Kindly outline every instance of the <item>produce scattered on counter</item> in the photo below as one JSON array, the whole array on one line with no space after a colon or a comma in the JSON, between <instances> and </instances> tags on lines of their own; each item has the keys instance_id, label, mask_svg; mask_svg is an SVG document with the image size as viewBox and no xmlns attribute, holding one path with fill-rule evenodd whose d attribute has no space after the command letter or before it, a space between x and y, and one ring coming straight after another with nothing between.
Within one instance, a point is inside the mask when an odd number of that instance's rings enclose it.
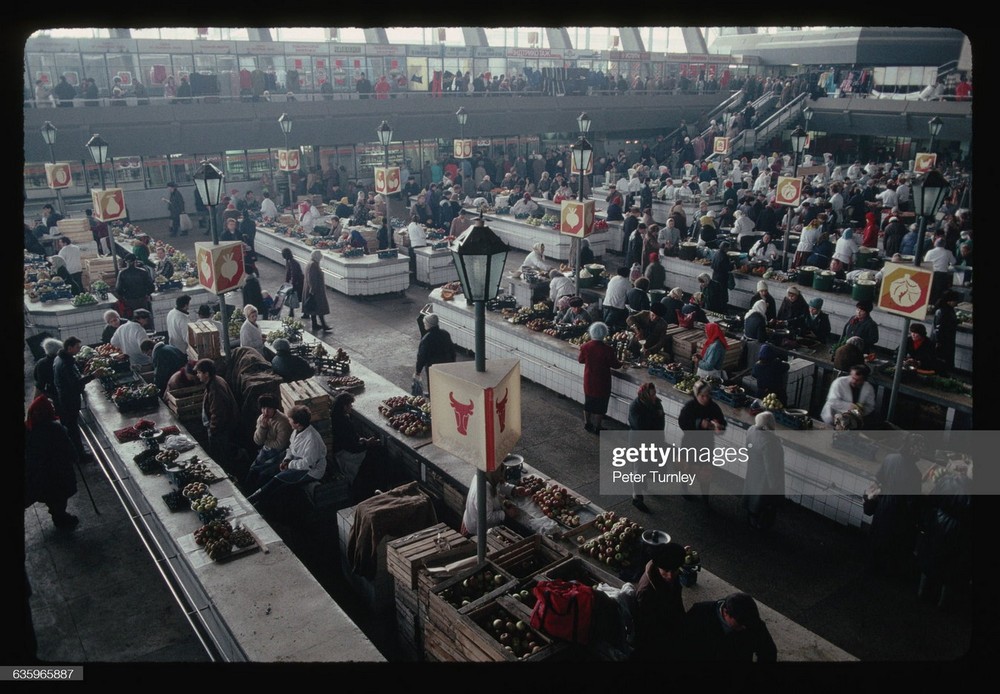
<instances>
[{"instance_id":1,"label":"produce scattered on counter","mask_svg":"<svg viewBox=\"0 0 1000 694\"><path fill-rule=\"evenodd\" d=\"M540 508L543 514L568 527L576 527L580 525L579 515L572 512L580 507L580 500L567 489L560 485L554 484L534 493L531 498Z\"/></svg>"},{"instance_id":2,"label":"produce scattered on counter","mask_svg":"<svg viewBox=\"0 0 1000 694\"><path fill-rule=\"evenodd\" d=\"M184 487L181 492L187 499L194 499L206 493L207 489L207 485L202 482L191 482Z\"/></svg>"},{"instance_id":3,"label":"produce scattered on counter","mask_svg":"<svg viewBox=\"0 0 1000 694\"><path fill-rule=\"evenodd\" d=\"M594 527L603 533L588 541L581 536L576 540L582 542L581 551L601 563L616 568L627 568L632 564L633 558L639 556L639 541L644 528L624 516L619 516L613 511L607 511L596 517Z\"/></svg>"}]
</instances>

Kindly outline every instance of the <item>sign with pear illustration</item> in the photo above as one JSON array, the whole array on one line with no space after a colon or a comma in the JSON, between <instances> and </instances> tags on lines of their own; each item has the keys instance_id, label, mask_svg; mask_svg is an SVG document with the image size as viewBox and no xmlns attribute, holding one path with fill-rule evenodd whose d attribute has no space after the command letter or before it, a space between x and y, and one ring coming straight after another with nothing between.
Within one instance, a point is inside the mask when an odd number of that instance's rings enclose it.
<instances>
[{"instance_id":1,"label":"sign with pear illustration","mask_svg":"<svg viewBox=\"0 0 1000 694\"><path fill-rule=\"evenodd\" d=\"M571 200L563 200L561 204L560 229L561 234L579 238L587 237L592 233L595 216L595 201L589 200L582 202Z\"/></svg>"},{"instance_id":2,"label":"sign with pear illustration","mask_svg":"<svg viewBox=\"0 0 1000 694\"><path fill-rule=\"evenodd\" d=\"M291 172L298 171L300 167L300 153L298 149L289 149L291 150L278 149L278 169L281 171Z\"/></svg>"},{"instance_id":3,"label":"sign with pear illustration","mask_svg":"<svg viewBox=\"0 0 1000 694\"><path fill-rule=\"evenodd\" d=\"M916 320L923 320L926 316L929 303L933 273L929 269L895 263L885 263L882 272L882 283L879 291L878 304L880 309Z\"/></svg>"},{"instance_id":4,"label":"sign with pear illustration","mask_svg":"<svg viewBox=\"0 0 1000 694\"><path fill-rule=\"evenodd\" d=\"M799 205L802 191L802 182L801 178L796 178L783 176L779 176L776 188L775 200L778 204L790 206L795 206Z\"/></svg>"},{"instance_id":5,"label":"sign with pear illustration","mask_svg":"<svg viewBox=\"0 0 1000 694\"><path fill-rule=\"evenodd\" d=\"M471 158L474 144L474 140L470 139L454 139L454 157L460 159L466 159Z\"/></svg>"},{"instance_id":6,"label":"sign with pear illustration","mask_svg":"<svg viewBox=\"0 0 1000 694\"><path fill-rule=\"evenodd\" d=\"M62 189L70 187L72 180L72 174L69 162L58 162L56 163L46 163L45 168L47 184L50 189Z\"/></svg>"},{"instance_id":7,"label":"sign with pear illustration","mask_svg":"<svg viewBox=\"0 0 1000 694\"><path fill-rule=\"evenodd\" d=\"M210 242L195 242L196 261L198 272L199 284L215 294L219 294L236 289L242 286L245 275L243 245L241 241L231 241L215 245Z\"/></svg>"},{"instance_id":8,"label":"sign with pear illustration","mask_svg":"<svg viewBox=\"0 0 1000 694\"><path fill-rule=\"evenodd\" d=\"M120 188L112 188L110 189L95 189L91 191L92 199L92 208L94 212L93 217L99 221L107 222L123 218L127 216L123 190Z\"/></svg>"}]
</instances>

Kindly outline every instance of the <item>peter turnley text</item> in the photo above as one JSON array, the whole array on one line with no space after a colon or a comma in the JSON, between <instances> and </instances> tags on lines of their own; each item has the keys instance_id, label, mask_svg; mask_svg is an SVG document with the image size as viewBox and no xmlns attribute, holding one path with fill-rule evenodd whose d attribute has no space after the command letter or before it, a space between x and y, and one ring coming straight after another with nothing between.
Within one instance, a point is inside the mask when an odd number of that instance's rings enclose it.
<instances>
[{"instance_id":1,"label":"peter turnley text","mask_svg":"<svg viewBox=\"0 0 1000 694\"><path fill-rule=\"evenodd\" d=\"M710 463L714 466L719 467L738 462L745 463L749 460L748 448L678 446L673 444L665 446L649 443L643 443L636 446L626 447L617 447L612 449L612 466L617 467L639 464L654 464L661 468L671 462L683 464L705 464Z\"/></svg>"},{"instance_id":2,"label":"peter turnley text","mask_svg":"<svg viewBox=\"0 0 1000 694\"><path fill-rule=\"evenodd\" d=\"M616 470L612 472L612 481L617 482L637 484L663 484L680 483L692 487L696 479L697 474L679 473L669 473L656 470L652 470L645 472L633 472Z\"/></svg>"}]
</instances>

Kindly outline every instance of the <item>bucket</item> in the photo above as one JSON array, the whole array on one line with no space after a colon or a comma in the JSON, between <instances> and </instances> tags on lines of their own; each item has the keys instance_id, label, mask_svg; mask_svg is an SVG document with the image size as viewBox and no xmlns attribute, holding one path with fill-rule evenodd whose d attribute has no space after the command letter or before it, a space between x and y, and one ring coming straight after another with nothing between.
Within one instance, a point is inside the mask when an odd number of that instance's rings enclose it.
<instances>
[{"instance_id":1,"label":"bucket","mask_svg":"<svg viewBox=\"0 0 1000 694\"><path fill-rule=\"evenodd\" d=\"M661 302L666 295L666 291L658 289L656 290L649 290L649 297L651 305Z\"/></svg>"},{"instance_id":2,"label":"bucket","mask_svg":"<svg viewBox=\"0 0 1000 694\"><path fill-rule=\"evenodd\" d=\"M857 255L856 262L856 269L868 269L872 267L872 262L878 259L878 250L867 247L861 247Z\"/></svg>"},{"instance_id":3,"label":"bucket","mask_svg":"<svg viewBox=\"0 0 1000 694\"><path fill-rule=\"evenodd\" d=\"M800 284L808 287L813 285L815 274L818 269L814 266L803 266L798 269L796 281Z\"/></svg>"},{"instance_id":4,"label":"bucket","mask_svg":"<svg viewBox=\"0 0 1000 694\"><path fill-rule=\"evenodd\" d=\"M679 254L679 258L683 260L694 260L696 257L696 251L698 244L691 242L685 242L680 245Z\"/></svg>"},{"instance_id":5,"label":"bucket","mask_svg":"<svg viewBox=\"0 0 1000 694\"><path fill-rule=\"evenodd\" d=\"M519 481L523 470L523 465L524 461L523 456L516 454L509 454L502 462L505 480L509 482L515 482Z\"/></svg>"},{"instance_id":6,"label":"bucket","mask_svg":"<svg viewBox=\"0 0 1000 694\"><path fill-rule=\"evenodd\" d=\"M852 298L856 301L874 301L876 281L871 280L866 280L862 279L855 282L852 289Z\"/></svg>"},{"instance_id":7,"label":"bucket","mask_svg":"<svg viewBox=\"0 0 1000 694\"><path fill-rule=\"evenodd\" d=\"M813 289L830 292L833 287L833 281L835 276L834 272L825 270L814 275L813 284L812 282Z\"/></svg>"}]
</instances>

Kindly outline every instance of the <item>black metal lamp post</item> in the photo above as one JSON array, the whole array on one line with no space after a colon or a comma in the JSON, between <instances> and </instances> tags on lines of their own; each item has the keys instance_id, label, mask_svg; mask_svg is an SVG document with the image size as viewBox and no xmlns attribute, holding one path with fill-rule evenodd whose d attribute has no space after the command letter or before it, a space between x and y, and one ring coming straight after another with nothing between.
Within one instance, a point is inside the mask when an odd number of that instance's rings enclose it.
<instances>
[{"instance_id":1,"label":"black metal lamp post","mask_svg":"<svg viewBox=\"0 0 1000 694\"><path fill-rule=\"evenodd\" d=\"M801 126L797 126L792 132L790 136L794 159L793 172L793 178L797 178L797 172L800 155L804 149L807 137L807 133ZM788 269L788 257L791 229L792 208L790 205L787 213L783 247L782 264L783 271Z\"/></svg>"},{"instance_id":2,"label":"black metal lamp post","mask_svg":"<svg viewBox=\"0 0 1000 694\"><path fill-rule=\"evenodd\" d=\"M496 297L510 247L494 232L487 226L481 213L475 224L464 232L452 243L450 248L463 290L467 298L475 305L475 367L477 372L485 372L485 306L487 301ZM484 470L477 470L478 528L477 537L479 562L485 561L487 524L486 513L487 478Z\"/></svg>"},{"instance_id":3,"label":"black metal lamp post","mask_svg":"<svg viewBox=\"0 0 1000 694\"><path fill-rule=\"evenodd\" d=\"M928 126L930 137L929 145L928 148L930 152L934 152L935 141L941 131L943 126L943 122L940 117L936 116L928 121Z\"/></svg>"},{"instance_id":4,"label":"black metal lamp post","mask_svg":"<svg viewBox=\"0 0 1000 694\"><path fill-rule=\"evenodd\" d=\"M225 176L223 172L207 160L203 160L193 177L199 193L204 203L210 209L210 228L212 236L213 245L219 245L219 233L217 227L215 209L220 203L222 196ZM229 336L229 313L224 294L220 299L223 329L225 333L222 339L226 354L230 353Z\"/></svg>"},{"instance_id":5,"label":"black metal lamp post","mask_svg":"<svg viewBox=\"0 0 1000 694\"><path fill-rule=\"evenodd\" d=\"M455 114L460 125L460 138L464 141L464 132L468 119L468 114L464 108L465 107L460 107Z\"/></svg>"},{"instance_id":6,"label":"black metal lamp post","mask_svg":"<svg viewBox=\"0 0 1000 694\"><path fill-rule=\"evenodd\" d=\"M574 168L578 171L578 200L582 206L584 194L584 180L585 172L592 166L593 147L582 133L577 142L571 148ZM576 239L576 257L574 283L574 294L579 296L579 282L582 259L582 237ZM586 122L588 129L591 122L587 118ZM581 118L585 118L587 114L581 114Z\"/></svg>"},{"instance_id":7,"label":"black metal lamp post","mask_svg":"<svg viewBox=\"0 0 1000 694\"><path fill-rule=\"evenodd\" d=\"M56 139L57 129L50 121L46 121L41 129L42 136L49 149L51 163L56 164L54 153L54 146ZM63 199L61 193L61 189L57 188L56 191L58 210L60 214L65 215Z\"/></svg>"},{"instance_id":8,"label":"black metal lamp post","mask_svg":"<svg viewBox=\"0 0 1000 694\"><path fill-rule=\"evenodd\" d=\"M98 134L94 134L86 144L94 161L98 166L101 188L103 191L105 187L104 170L104 165L108 158L108 143ZM112 256L114 273L117 277L119 269L117 259L117 244L114 238L114 234L109 230L109 239Z\"/></svg>"},{"instance_id":9,"label":"black metal lamp post","mask_svg":"<svg viewBox=\"0 0 1000 694\"><path fill-rule=\"evenodd\" d=\"M292 129L293 123L292 119L286 113L282 113L278 120L278 123L284 135L284 147L287 153L289 148L288 139ZM285 171L287 187L286 199L285 206L291 206L292 195L291 192L291 171Z\"/></svg>"}]
</instances>

